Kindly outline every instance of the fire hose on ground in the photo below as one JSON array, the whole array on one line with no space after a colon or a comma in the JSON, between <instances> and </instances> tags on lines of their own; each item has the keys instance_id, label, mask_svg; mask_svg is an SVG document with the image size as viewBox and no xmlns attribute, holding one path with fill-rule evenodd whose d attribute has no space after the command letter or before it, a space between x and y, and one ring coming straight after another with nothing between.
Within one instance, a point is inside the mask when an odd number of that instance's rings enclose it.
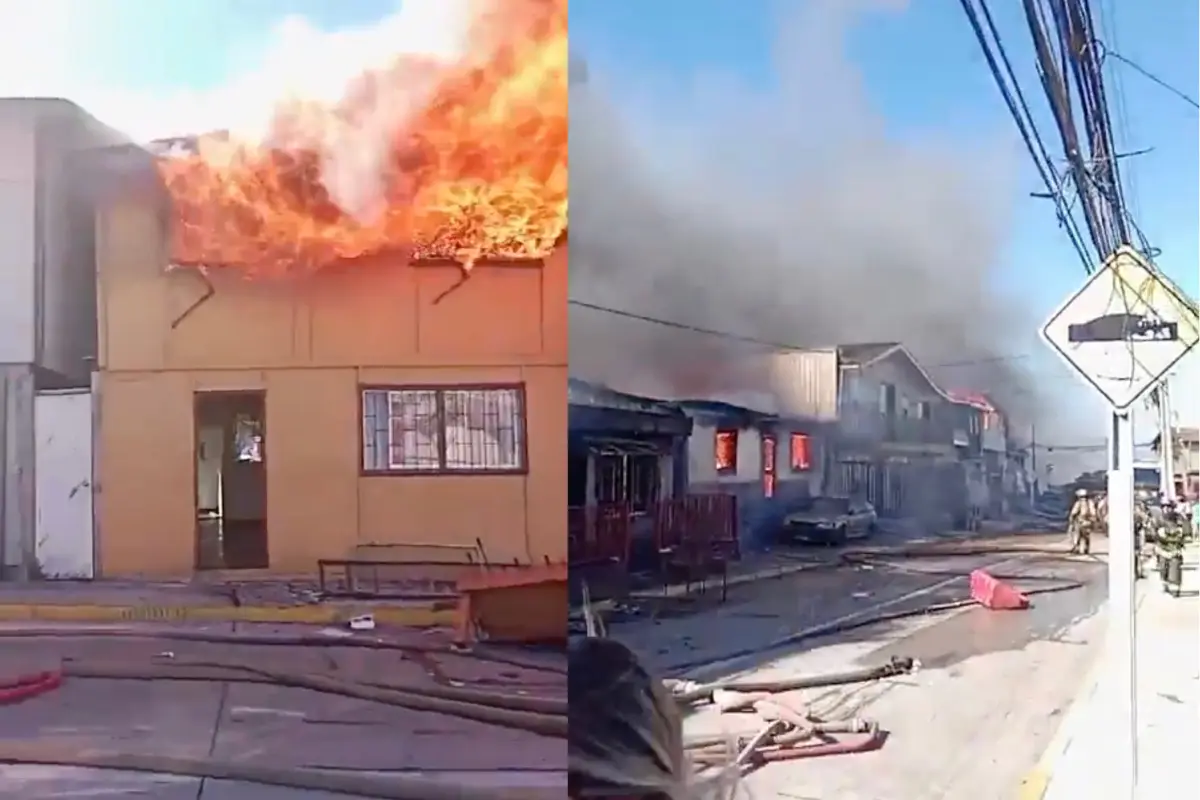
<instances>
[{"instance_id":1,"label":"fire hose on ground","mask_svg":"<svg viewBox=\"0 0 1200 800\"><path fill-rule=\"evenodd\" d=\"M403 643L380 638L370 638L354 636L338 637L315 635L258 635L163 629L159 630L114 629L110 628L78 628L68 629L48 627L40 629L26 628L15 630L0 630L0 638L50 638L57 637L84 638L89 637L153 639L221 644L291 647L353 648L428 654L446 654L534 671L565 674L567 668L559 664L541 663L512 658L477 647L465 649L433 645Z\"/></svg>"},{"instance_id":2,"label":"fire hose on ground","mask_svg":"<svg viewBox=\"0 0 1200 800\"><path fill-rule=\"evenodd\" d=\"M90 752L81 754L78 749L67 750L46 745L0 742L0 765L29 765L58 766L139 772L236 781L387 800L560 800L563 790L531 788L505 789L463 786L427 780L350 774L300 767L274 767L210 759L141 754Z\"/></svg>"},{"instance_id":3,"label":"fire hose on ground","mask_svg":"<svg viewBox=\"0 0 1200 800\"><path fill-rule=\"evenodd\" d=\"M265 683L300 688L418 710L440 713L559 738L567 737L566 700L550 698L524 698L463 689L358 682L320 674L274 670L241 663L205 662L157 663L145 666L105 665L65 662L61 670L42 672L0 683L0 705L24 701L57 688L67 679L181 680ZM528 789L504 790L464 787L440 782L346 774L301 767L275 767L214 760L139 754L68 751L39 744L0 742L0 764L61 766L145 772L203 778L223 779L392 800L546 800L561 796L561 790Z\"/></svg>"},{"instance_id":4,"label":"fire hose on ground","mask_svg":"<svg viewBox=\"0 0 1200 800\"><path fill-rule=\"evenodd\" d=\"M830 755L869 752L883 746L887 736L874 721L855 719L834 722L819 720L794 708L776 694L798 690L871 682L911 673L918 666L912 658L895 658L881 666L828 674L776 680L726 680L709 683L670 679L663 683L681 705L714 702L724 713L752 710L766 723L753 737L740 737L734 742L735 766L744 770L768 762ZM748 648L711 658L673 666L677 672L763 654L777 648L900 619L945 613L982 604L974 596L947 602L927 603L918 607L854 615L793 634L764 647ZM848 553L839 558L839 565L867 565L892 557L991 555L1004 553L1061 555L1061 548L976 546L948 551L935 547L913 547L901 552L881 552L873 559L869 553ZM695 762L701 766L728 763L731 748L727 737L705 737L687 742ZM1025 597L1076 590L1086 586L1082 581L1064 581L1019 592ZM988 573L994 581L1028 581L1032 576ZM855 735L849 739L833 737L834 733ZM968 574L952 573L951 577L969 578Z\"/></svg>"},{"instance_id":5,"label":"fire hose on ground","mask_svg":"<svg viewBox=\"0 0 1200 800\"><path fill-rule=\"evenodd\" d=\"M887 735L874 721L857 718L834 721L818 720L807 711L796 708L780 694L792 691L873 682L911 673L918 666L913 658L894 658L884 665L834 673L770 680L734 680L700 684L684 681L667 680L663 683L681 705L712 702L724 713L752 711L765 723L754 735L737 737L731 744L728 736L714 735L689 738L685 745L693 761L700 767L727 764L731 752L735 753L733 764L742 771L771 762L870 752L883 746Z\"/></svg>"},{"instance_id":6,"label":"fire hose on ground","mask_svg":"<svg viewBox=\"0 0 1200 800\"><path fill-rule=\"evenodd\" d=\"M168 680L269 683L274 685L305 689L415 710L433 712L558 738L567 736L566 700L550 698L526 698L462 689L359 682L321 674L266 669L251 665L220 662L162 662L144 666L116 665L97 666L79 662L65 662L61 671L18 678L8 684L0 684L0 703L14 703L56 688L64 678L88 678L138 680Z\"/></svg>"},{"instance_id":7,"label":"fire hose on ground","mask_svg":"<svg viewBox=\"0 0 1200 800\"><path fill-rule=\"evenodd\" d=\"M61 671L45 671L27 675L23 675L13 679L0 680L0 706L15 704L52 691L61 685L63 677Z\"/></svg>"},{"instance_id":8,"label":"fire hose on ground","mask_svg":"<svg viewBox=\"0 0 1200 800\"><path fill-rule=\"evenodd\" d=\"M667 670L676 674L724 662L750 658L817 639L858 630L897 620L938 615L979 606L977 599L968 596L958 600L930 603L912 607L855 614L808 628L764 645L723 652L719 655L672 664ZM829 566L872 566L890 559L933 557L940 558L967 555L1038 554L1064 555L1061 549L1034 546L976 547L946 551L933 546L917 546L876 553L853 551L839 555L838 563ZM1070 580L1021 590L1021 594L1028 597L1072 591L1084 588L1087 584L1082 581ZM989 573L997 580L1011 582L1030 581L1034 576L998 573ZM932 576L944 575L968 579L969 574L955 573L924 573Z\"/></svg>"}]
</instances>

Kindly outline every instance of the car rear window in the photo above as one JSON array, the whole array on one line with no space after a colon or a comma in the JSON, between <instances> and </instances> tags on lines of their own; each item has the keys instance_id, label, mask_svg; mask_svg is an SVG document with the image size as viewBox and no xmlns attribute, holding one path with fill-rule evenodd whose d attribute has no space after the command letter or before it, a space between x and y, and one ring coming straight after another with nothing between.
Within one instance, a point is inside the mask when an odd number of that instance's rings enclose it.
<instances>
[{"instance_id":1,"label":"car rear window","mask_svg":"<svg viewBox=\"0 0 1200 800\"><path fill-rule=\"evenodd\" d=\"M837 514L846 513L849 509L849 500L845 498L822 497L814 499L812 506L812 510L819 513L824 513Z\"/></svg>"}]
</instances>

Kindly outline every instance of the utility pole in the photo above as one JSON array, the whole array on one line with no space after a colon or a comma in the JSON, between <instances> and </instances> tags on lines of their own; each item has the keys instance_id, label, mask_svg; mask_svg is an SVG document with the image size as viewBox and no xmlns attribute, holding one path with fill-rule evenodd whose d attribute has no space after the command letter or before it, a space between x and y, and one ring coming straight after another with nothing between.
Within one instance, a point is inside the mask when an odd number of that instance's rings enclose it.
<instances>
[{"instance_id":1,"label":"utility pole","mask_svg":"<svg viewBox=\"0 0 1200 800\"><path fill-rule=\"evenodd\" d=\"M1136 546L1134 542L1134 454L1132 410L1111 413L1111 422L1107 487L1108 499L1108 538L1109 632L1108 645L1116 695L1111 701L1125 723L1112 731L1123 768L1115 771L1113 776L1121 782L1110 784L1111 797L1132 800L1136 795L1138 764L1137 741L1137 706L1136 589L1135 576Z\"/></svg>"},{"instance_id":2,"label":"utility pole","mask_svg":"<svg viewBox=\"0 0 1200 800\"><path fill-rule=\"evenodd\" d=\"M1030 479L1029 484L1031 509L1035 507L1039 491L1039 483L1037 467L1037 457L1036 424L1031 422L1030 447Z\"/></svg>"},{"instance_id":3,"label":"utility pole","mask_svg":"<svg viewBox=\"0 0 1200 800\"><path fill-rule=\"evenodd\" d=\"M1173 424L1168 383L1165 379L1162 384L1157 388L1158 398L1160 441L1160 492L1171 498L1175 497L1174 454L1174 447Z\"/></svg>"}]
</instances>

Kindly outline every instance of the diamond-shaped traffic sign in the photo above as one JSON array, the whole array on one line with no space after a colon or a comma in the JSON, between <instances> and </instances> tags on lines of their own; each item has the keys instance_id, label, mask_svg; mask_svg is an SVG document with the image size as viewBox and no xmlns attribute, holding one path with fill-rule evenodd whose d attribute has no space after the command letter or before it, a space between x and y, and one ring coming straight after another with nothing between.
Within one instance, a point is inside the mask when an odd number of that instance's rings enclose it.
<instances>
[{"instance_id":1,"label":"diamond-shaped traffic sign","mask_svg":"<svg viewBox=\"0 0 1200 800\"><path fill-rule=\"evenodd\" d=\"M1200 326L1195 303L1133 248L1123 245L1073 294L1055 310L1041 331L1044 340L1118 411L1126 410L1148 391L1155 387L1200 340Z\"/></svg>"}]
</instances>

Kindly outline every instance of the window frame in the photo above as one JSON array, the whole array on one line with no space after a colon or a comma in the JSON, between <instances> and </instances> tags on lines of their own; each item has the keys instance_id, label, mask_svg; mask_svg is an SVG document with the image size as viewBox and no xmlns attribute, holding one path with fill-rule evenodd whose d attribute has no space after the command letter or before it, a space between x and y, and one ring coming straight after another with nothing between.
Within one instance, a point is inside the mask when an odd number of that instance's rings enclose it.
<instances>
[{"instance_id":1,"label":"window frame","mask_svg":"<svg viewBox=\"0 0 1200 800\"><path fill-rule=\"evenodd\" d=\"M358 431L359 445L358 462L360 476L412 477L417 476L524 476L529 474L528 411L526 387L523 382L502 383L376 384L359 384L358 389ZM517 467L447 467L447 450L445 412L445 393L460 392L501 392L514 392L516 400L516 451L518 462ZM367 466L368 426L367 402L368 394L376 392L388 396L389 413L387 418L389 450L391 445L391 431L390 394L401 392L431 392L436 394L436 410L439 438L437 446L439 465L435 467L393 467L375 468Z\"/></svg>"},{"instance_id":2,"label":"window frame","mask_svg":"<svg viewBox=\"0 0 1200 800\"><path fill-rule=\"evenodd\" d=\"M813 469L812 435L804 432L794 431L789 434L788 447L788 459L789 471L794 474L803 474L810 473ZM796 451L796 443L798 439L804 442L804 452L805 458L803 466L797 466Z\"/></svg>"},{"instance_id":3,"label":"window frame","mask_svg":"<svg viewBox=\"0 0 1200 800\"><path fill-rule=\"evenodd\" d=\"M725 428L721 427L713 430L714 459L713 463L716 475L720 477L736 476L738 472L738 452L740 443L739 428ZM730 437L733 446L732 451L732 461L726 466L721 466L719 455L721 438L726 436Z\"/></svg>"},{"instance_id":4,"label":"window frame","mask_svg":"<svg viewBox=\"0 0 1200 800\"><path fill-rule=\"evenodd\" d=\"M663 462L660 453L608 453L593 455L596 480L595 489L595 502L597 506L612 505L626 505L633 514L648 514L660 500ZM614 479L611 484L613 497L601 497L610 493L600 491L601 481L606 479L606 465L612 465ZM642 480L648 476L653 476L653 480L642 487ZM639 469L642 464L653 465L649 470ZM643 494L641 488L647 489Z\"/></svg>"},{"instance_id":5,"label":"window frame","mask_svg":"<svg viewBox=\"0 0 1200 800\"><path fill-rule=\"evenodd\" d=\"M779 445L778 436L773 432L760 432L760 450L762 461L761 475L764 493L764 497L769 499L775 497L777 486L778 452Z\"/></svg>"}]
</instances>

